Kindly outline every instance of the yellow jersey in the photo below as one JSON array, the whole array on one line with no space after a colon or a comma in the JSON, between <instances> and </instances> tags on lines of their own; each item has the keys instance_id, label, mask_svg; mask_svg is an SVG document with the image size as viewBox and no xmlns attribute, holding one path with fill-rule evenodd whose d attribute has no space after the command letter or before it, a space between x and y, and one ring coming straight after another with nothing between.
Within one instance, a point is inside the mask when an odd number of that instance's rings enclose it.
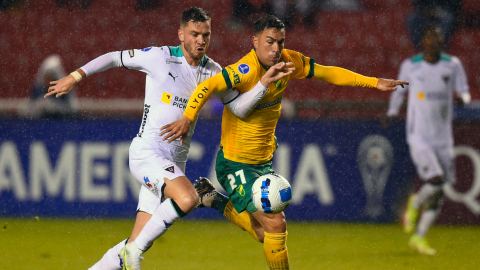
<instances>
[{"instance_id":1,"label":"yellow jersey","mask_svg":"<svg viewBox=\"0 0 480 270\"><path fill-rule=\"evenodd\" d=\"M224 108L222 120L222 126L221 145L223 149L225 158L237 162L249 164L262 164L271 160L276 146L274 133L281 113L281 101L286 87L291 79L314 78L340 85L344 85L376 87L378 79L363 76L341 68L320 66L314 63L315 60L295 51L284 49L281 54L280 61L287 62L293 62L295 69L291 74L269 85L269 89L265 95L257 104L253 111L246 117L242 119L233 114L228 108ZM199 110L213 92L219 92L234 88L241 93L245 93L253 88L267 71L268 67L264 66L259 60L254 49L235 64L225 67L222 72L200 84L191 96L184 114L193 121L197 115Z\"/></svg>"}]
</instances>

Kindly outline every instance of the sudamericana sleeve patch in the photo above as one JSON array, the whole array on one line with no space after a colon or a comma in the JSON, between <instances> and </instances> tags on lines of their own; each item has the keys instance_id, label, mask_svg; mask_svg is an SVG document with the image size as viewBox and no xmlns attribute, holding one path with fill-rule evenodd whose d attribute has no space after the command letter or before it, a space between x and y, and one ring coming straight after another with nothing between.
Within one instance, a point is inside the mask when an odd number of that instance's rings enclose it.
<instances>
[{"instance_id":1,"label":"sudamericana sleeve patch","mask_svg":"<svg viewBox=\"0 0 480 270\"><path fill-rule=\"evenodd\" d=\"M132 49L128 51L130 58L133 58L134 56L134 50Z\"/></svg>"},{"instance_id":2,"label":"sudamericana sleeve patch","mask_svg":"<svg viewBox=\"0 0 480 270\"><path fill-rule=\"evenodd\" d=\"M240 73L244 75L248 74L250 71L250 66L247 64L239 64L237 68Z\"/></svg>"}]
</instances>

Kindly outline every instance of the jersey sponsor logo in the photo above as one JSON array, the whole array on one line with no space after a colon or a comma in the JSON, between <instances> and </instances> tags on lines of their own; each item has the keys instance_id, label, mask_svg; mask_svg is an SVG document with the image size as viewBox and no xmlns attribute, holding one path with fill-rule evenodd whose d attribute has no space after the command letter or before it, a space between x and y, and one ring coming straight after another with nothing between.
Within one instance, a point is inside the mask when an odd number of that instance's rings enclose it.
<instances>
[{"instance_id":1,"label":"jersey sponsor logo","mask_svg":"<svg viewBox=\"0 0 480 270\"><path fill-rule=\"evenodd\" d=\"M169 165L171 166L164 167L164 170L171 173L175 173L175 170L173 165Z\"/></svg>"},{"instance_id":2,"label":"jersey sponsor logo","mask_svg":"<svg viewBox=\"0 0 480 270\"><path fill-rule=\"evenodd\" d=\"M167 104L170 104L172 99L172 94L165 92L163 92L161 101Z\"/></svg>"},{"instance_id":3,"label":"jersey sponsor logo","mask_svg":"<svg viewBox=\"0 0 480 270\"><path fill-rule=\"evenodd\" d=\"M134 50L132 49L128 51L130 58L133 58L134 56Z\"/></svg>"},{"instance_id":4,"label":"jersey sponsor logo","mask_svg":"<svg viewBox=\"0 0 480 270\"><path fill-rule=\"evenodd\" d=\"M145 127L149 111L149 109L151 106L152 105L145 104L144 107L144 113L143 117L140 131L137 135L139 137L141 137L144 131L144 127Z\"/></svg>"},{"instance_id":5,"label":"jersey sponsor logo","mask_svg":"<svg viewBox=\"0 0 480 270\"><path fill-rule=\"evenodd\" d=\"M175 76L170 72L167 74L172 77L174 81L175 83L175 81L178 76Z\"/></svg>"},{"instance_id":6,"label":"jersey sponsor logo","mask_svg":"<svg viewBox=\"0 0 480 270\"><path fill-rule=\"evenodd\" d=\"M276 104L281 103L283 97L280 97L273 101L269 101L265 103L257 105L255 108L255 109L259 110L276 105Z\"/></svg>"},{"instance_id":7,"label":"jersey sponsor logo","mask_svg":"<svg viewBox=\"0 0 480 270\"><path fill-rule=\"evenodd\" d=\"M147 52L153 48L151 47L146 47L148 48L141 49L141 51L146 52Z\"/></svg>"},{"instance_id":8,"label":"jersey sponsor logo","mask_svg":"<svg viewBox=\"0 0 480 270\"><path fill-rule=\"evenodd\" d=\"M188 102L188 99L179 97L177 96L175 96L174 101L172 105L172 106L177 107L183 109L185 109Z\"/></svg>"},{"instance_id":9,"label":"jersey sponsor logo","mask_svg":"<svg viewBox=\"0 0 480 270\"><path fill-rule=\"evenodd\" d=\"M231 72L232 72L234 80L234 82L233 82L235 85L241 83L241 80L239 76L235 71L234 69L229 66L228 67Z\"/></svg>"},{"instance_id":10,"label":"jersey sponsor logo","mask_svg":"<svg viewBox=\"0 0 480 270\"><path fill-rule=\"evenodd\" d=\"M204 92L205 93L209 91L209 89L205 87L202 89L201 90L203 93L196 94L198 95L195 97L194 98L193 103L199 103L199 100L198 102L197 98L201 100L202 99L204 98ZM193 109L195 109L198 107L196 106L189 106Z\"/></svg>"},{"instance_id":11,"label":"jersey sponsor logo","mask_svg":"<svg viewBox=\"0 0 480 270\"><path fill-rule=\"evenodd\" d=\"M171 59L166 59L166 64L181 64L183 63L179 61L169 60Z\"/></svg>"},{"instance_id":12,"label":"jersey sponsor logo","mask_svg":"<svg viewBox=\"0 0 480 270\"><path fill-rule=\"evenodd\" d=\"M249 73L250 69L249 65L245 64L241 64L238 66L238 70L241 74L245 75Z\"/></svg>"}]
</instances>

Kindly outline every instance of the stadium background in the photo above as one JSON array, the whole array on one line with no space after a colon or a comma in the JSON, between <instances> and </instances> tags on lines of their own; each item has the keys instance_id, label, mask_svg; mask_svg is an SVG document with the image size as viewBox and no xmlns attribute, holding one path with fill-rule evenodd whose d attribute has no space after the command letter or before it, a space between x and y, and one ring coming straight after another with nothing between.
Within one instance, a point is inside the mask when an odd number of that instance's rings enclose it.
<instances>
[{"instance_id":1,"label":"stadium background","mask_svg":"<svg viewBox=\"0 0 480 270\"><path fill-rule=\"evenodd\" d=\"M205 8L212 14L212 39L208 55L223 66L235 62L251 49L249 24L243 30L229 31L225 25L231 15L231 1L162 1L157 9L146 11L136 9L134 0L95 0L85 11L76 0L61 9L53 1L29 0L8 10L0 11L0 43L2 50L0 66L0 219L3 229L0 233L1 252L7 259L6 269L54 268L59 269L84 269L91 265L111 246L128 235L136 204L136 183L130 179L125 155L130 140L136 134L142 113L144 92L144 73L116 69L97 74L78 85L78 117L72 120L23 119L18 112L29 106L30 90L41 62L49 55L59 54L68 73L92 59L109 51L178 44L177 32L181 11L193 5ZM386 111L389 94L367 89L338 87L312 80L293 80L284 96L290 110L276 128L281 147L275 160L276 169L290 180L298 198L286 211L291 225L288 248L299 252L292 259L298 269L334 268L339 269L395 268L410 269L419 267L477 269L473 251L479 249L480 193L480 164L479 121L480 77L476 76L476 66L480 59L480 29L475 26L475 14L480 14L480 2L473 0L464 0L462 20L447 52L460 57L466 69L473 101L468 107L455 109L455 137L457 148L457 184L451 188L438 223L445 225L432 231L431 237L441 239L436 241L442 259L424 259L408 251L405 238L396 224L407 196L417 183L405 141L403 119L384 130L377 119ZM316 14L317 26L312 29L302 28L297 15L297 26L287 31L286 47L315 58L317 63L343 67L369 76L395 78L402 60L418 52L411 46L404 19L413 10L409 0L361 0L362 11L344 11L321 10ZM235 228L221 221L221 216L213 211L197 210L177 230L165 235L165 245L174 246L179 254L192 247L186 243L202 243L211 237L219 240L212 245L249 249L252 243ZM213 108L210 114L204 112L195 134L187 175L191 179L201 176L212 176L212 161L217 150L220 133L218 116ZM191 264L178 264L179 255L174 252L165 255L160 246L150 254L163 254L163 262L147 262L153 268L171 264L170 269L199 269L194 256ZM261 249L258 245L251 261L231 265L216 253L217 268L233 269L262 269ZM196 240L189 226L206 235ZM218 228L217 235L211 234L210 227ZM36 245L46 243L47 252ZM197 249L186 252L201 256ZM371 250L352 255L357 250ZM87 248L94 241L95 249ZM56 252L67 252L61 257ZM342 224L324 222L347 222Z\"/></svg>"}]
</instances>

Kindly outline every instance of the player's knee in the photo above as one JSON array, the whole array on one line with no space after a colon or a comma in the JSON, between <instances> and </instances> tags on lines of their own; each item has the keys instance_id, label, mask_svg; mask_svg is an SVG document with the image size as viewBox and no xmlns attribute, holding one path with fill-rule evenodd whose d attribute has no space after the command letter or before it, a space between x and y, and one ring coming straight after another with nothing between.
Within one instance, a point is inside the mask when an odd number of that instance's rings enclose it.
<instances>
[{"instance_id":1,"label":"player's knee","mask_svg":"<svg viewBox=\"0 0 480 270\"><path fill-rule=\"evenodd\" d=\"M199 200L200 200L197 193L192 193L190 192L186 194L183 194L177 198L176 197L175 201L182 210L184 212L187 214L194 210L197 205Z\"/></svg>"},{"instance_id":2,"label":"player's knee","mask_svg":"<svg viewBox=\"0 0 480 270\"><path fill-rule=\"evenodd\" d=\"M283 212L272 216L272 218L266 223L268 224L264 224L265 231L269 232L270 233L283 233L286 231L287 227L287 223L285 219L285 215Z\"/></svg>"}]
</instances>

